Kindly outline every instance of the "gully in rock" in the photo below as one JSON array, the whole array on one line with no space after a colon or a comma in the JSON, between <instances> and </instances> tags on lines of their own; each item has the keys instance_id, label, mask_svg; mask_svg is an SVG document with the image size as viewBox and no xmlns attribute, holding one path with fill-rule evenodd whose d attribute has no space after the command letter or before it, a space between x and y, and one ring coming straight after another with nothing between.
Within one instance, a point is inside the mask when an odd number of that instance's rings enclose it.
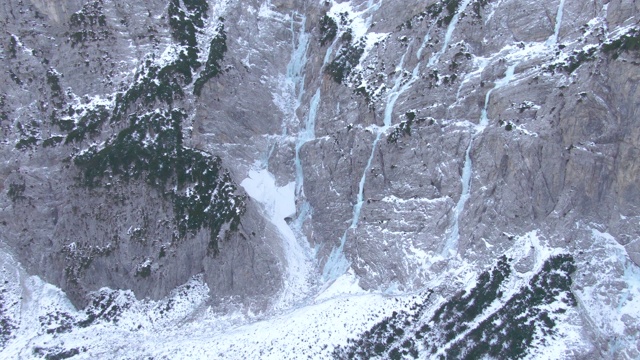
<instances>
[{"instance_id":1,"label":"gully in rock","mask_svg":"<svg viewBox=\"0 0 640 360\"><path fill-rule=\"evenodd\" d=\"M350 264L343 252L347 237L349 231L357 228L359 221L361 211L364 201L364 188L366 181L366 175L370 170L380 138L389 128L392 124L392 115L397 99L406 91L411 88L414 82L420 78L420 61L413 69L410 80L402 85L403 76L401 75L396 78L393 88L389 92L385 108L383 126L376 129L376 136L372 144L372 149L366 165L364 169L360 180L356 202L353 207L353 217L350 225L345 231L342 236L338 247L333 249L325 265L323 272L323 281L329 281L334 280L345 272L349 268ZM457 9L448 25L443 44L441 50L433 54L428 61L428 66L432 66L438 63L439 58L446 50L453 34L461 14L472 0L465 0ZM407 50L401 59L396 73L403 74L403 67L405 56L411 51L411 46L407 46ZM419 58L425 47L427 39L429 39L430 27L421 46L418 50L416 56ZM457 230L457 219L455 225Z\"/></svg>"},{"instance_id":2,"label":"gully in rock","mask_svg":"<svg viewBox=\"0 0 640 360\"><path fill-rule=\"evenodd\" d=\"M361 210L364 203L364 188L366 181L366 175L370 170L377 149L377 145L382 136L392 126L392 116L396 101L404 92L408 90L419 77L420 62L415 66L410 79L406 83L402 84L404 70L402 70L405 57L410 50L408 50L402 57L396 73L402 74L396 78L393 86L388 95L382 127L378 127L376 131L376 136L372 144L371 152L359 182L358 192L356 202L353 207L353 214L351 224L345 231L342 236L338 247L333 249L325 265L323 272L323 281L329 281L334 280L341 275L346 272L350 265L343 252L347 237L349 231L357 228L359 222Z\"/></svg>"},{"instance_id":3,"label":"gully in rock","mask_svg":"<svg viewBox=\"0 0 640 360\"><path fill-rule=\"evenodd\" d=\"M453 210L454 211L448 237L444 245L442 252L443 256L455 255L457 252L458 243L460 235L459 230L459 219L466 203L470 196L470 190L472 171L472 160L470 154L474 140L481 134L488 125L489 121L488 116L488 108L490 97L493 91L508 84L513 80L515 68L518 64L514 64L508 67L504 78L496 81L495 86L486 93L484 103L479 124L476 126L465 152L465 158L461 178L462 188L461 195L456 205Z\"/></svg>"},{"instance_id":4,"label":"gully in rock","mask_svg":"<svg viewBox=\"0 0 640 360\"><path fill-rule=\"evenodd\" d=\"M506 71L504 78L497 81L492 89L487 92L484 103L479 124L476 126L465 152L465 158L461 178L462 188L461 195L456 205L453 210L453 216L448 237L444 245L442 252L442 256L449 256L457 254L458 241L460 236L459 229L459 219L464 207L470 196L470 191L472 171L472 160L470 154L474 140L480 135L489 124L488 113L488 108L490 97L494 90L505 86L511 82L514 76L514 72L518 62L509 66ZM546 41L545 46L549 47L554 46L557 42L562 20L565 0L560 0L556 17L556 22L553 35ZM452 20L452 25L456 22Z\"/></svg>"}]
</instances>

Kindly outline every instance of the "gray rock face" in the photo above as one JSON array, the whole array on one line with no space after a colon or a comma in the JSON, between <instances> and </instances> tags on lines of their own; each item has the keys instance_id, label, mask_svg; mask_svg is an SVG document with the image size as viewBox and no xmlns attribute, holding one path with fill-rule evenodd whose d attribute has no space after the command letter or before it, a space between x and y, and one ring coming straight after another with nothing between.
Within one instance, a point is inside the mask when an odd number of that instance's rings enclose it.
<instances>
[{"instance_id":1,"label":"gray rock face","mask_svg":"<svg viewBox=\"0 0 640 360\"><path fill-rule=\"evenodd\" d=\"M379 1L324 2L284 1L214 2L152 1L133 3L118 1L9 1L0 6L0 20L4 29L0 101L0 123L3 133L0 173L0 222L2 238L28 270L65 289L76 305L85 306L86 294L104 287L132 289L138 297L161 298L194 275L203 273L214 302L229 298L265 310L290 288L294 252L264 203L248 197L241 183L252 169L268 169L279 188L295 182L296 213L288 220L302 248L315 249L307 287L331 281L351 266L365 289L418 290L431 283L441 268L465 262L484 270L503 254L520 246L513 238L535 231L551 248L573 254L577 264L575 288L589 287L588 275L615 245L623 248L630 267L640 264L640 159L640 131L635 122L640 113L637 1L519 0L515 1L455 0L412 4ZM132 158L145 158L148 164L126 163L122 170L107 168L96 188L82 183L90 167L79 165L77 159L114 145L134 128L153 142L171 126L156 129L142 120L145 115L178 109L186 114L170 137L176 141L166 150L152 150L141 137ZM185 152L220 164L215 191L191 175L203 169L181 165ZM166 155L173 159L162 179L150 177L152 160ZM200 202L205 193L209 202L183 217L176 199ZM537 260L529 248L526 256L515 266L518 272L528 273ZM602 349L608 344L605 333L592 335L594 347ZM202 216L205 222L182 232L181 223ZM85 118L92 110L103 109L104 119ZM104 159L127 158L126 150ZM630 328L638 325L638 317L625 320ZM192 181L182 182L182 170ZM93 163L98 168L111 160Z\"/></svg>"},{"instance_id":2,"label":"gray rock face","mask_svg":"<svg viewBox=\"0 0 640 360\"><path fill-rule=\"evenodd\" d=\"M9 34L3 56L8 70L3 81L7 86L3 99L3 126L5 130L2 205L3 240L10 244L29 270L64 288L76 304L84 304L85 295L104 286L134 290L139 297L161 298L194 275L204 273L207 281L221 298L234 297L263 308L280 287L282 267L278 253L270 249L279 242L267 235L265 221L258 213L254 204L249 202L239 230L219 233L219 254L214 254L209 245L210 230L196 230L182 234L177 231L174 208L164 192L143 181L115 176L98 188L87 188L81 185L83 170L74 165L74 155L93 144L100 144L125 128L126 122L108 121L104 128L83 141L69 141L59 121L67 116L74 118L66 109L82 107L89 108L97 103L112 106L117 91L127 90L133 82L133 71L151 54L159 55L172 41L165 3L130 4L96 1L83 4L7 3L2 15ZM200 144L204 136L199 132L214 113L190 118L194 136L185 138L185 145L210 150ZM193 106L193 99L177 99L170 107L186 107L194 115L211 105L208 100ZM158 103L149 105L139 104L130 113L168 106ZM45 140L61 138L61 145L53 146ZM243 130L236 126L236 134L227 134L239 138ZM235 121L240 121L239 110L234 109ZM186 134L189 123L184 123L183 128ZM265 130L252 129L244 134ZM235 82L230 75L226 81Z\"/></svg>"}]
</instances>

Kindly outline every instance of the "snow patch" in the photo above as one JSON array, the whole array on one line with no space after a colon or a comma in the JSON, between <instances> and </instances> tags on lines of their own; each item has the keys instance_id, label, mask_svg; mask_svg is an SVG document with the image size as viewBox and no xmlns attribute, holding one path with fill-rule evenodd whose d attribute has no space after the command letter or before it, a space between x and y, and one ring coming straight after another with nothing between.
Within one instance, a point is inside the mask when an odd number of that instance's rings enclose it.
<instances>
[{"instance_id":1,"label":"snow patch","mask_svg":"<svg viewBox=\"0 0 640 360\"><path fill-rule=\"evenodd\" d=\"M308 293L311 288L311 278L313 269L312 260L312 250L307 246L303 246L298 240L296 235L287 222L295 216L296 210L295 182L291 182L284 186L277 186L275 178L267 169L255 170L249 170L248 177L240 183L250 197L262 204L265 216L274 224L282 236L284 253L287 261L287 265L284 290L276 308L287 308L301 301Z\"/></svg>"}]
</instances>

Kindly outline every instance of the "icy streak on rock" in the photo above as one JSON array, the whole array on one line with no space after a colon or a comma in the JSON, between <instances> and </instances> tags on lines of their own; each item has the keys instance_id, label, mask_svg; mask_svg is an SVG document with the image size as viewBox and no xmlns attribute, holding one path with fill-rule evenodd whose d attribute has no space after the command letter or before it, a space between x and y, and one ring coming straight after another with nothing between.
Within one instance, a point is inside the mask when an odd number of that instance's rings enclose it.
<instances>
[{"instance_id":1,"label":"icy streak on rock","mask_svg":"<svg viewBox=\"0 0 640 360\"><path fill-rule=\"evenodd\" d=\"M366 181L366 175L370 170L374 158L378 143L384 133L388 130L392 123L392 115L395 104L400 95L410 88L419 77L420 62L416 65L409 80L403 84L402 80L404 80L402 67L404 63L405 53L402 57L396 72L400 74L396 79L393 87L389 93L384 115L383 126L376 129L376 136L373 142L371 152L359 182L358 192L356 202L353 207L353 214L351 224L345 231L342 236L338 247L333 249L323 269L323 279L325 282L334 280L345 272L346 272L350 265L343 252L343 250L349 230L357 228L359 221L361 210L364 203L364 188Z\"/></svg>"},{"instance_id":2,"label":"icy streak on rock","mask_svg":"<svg viewBox=\"0 0 640 360\"><path fill-rule=\"evenodd\" d=\"M377 146L381 137L392 124L392 116L395 104L400 95L410 88L415 81L419 78L420 62L418 62L412 72L411 79L402 85L404 59L411 48L409 45L407 52L404 53L396 70L401 75L396 78L393 88L390 90L385 108L385 113L383 121L383 126L377 129L376 136L372 145L372 149L360 180L357 198L356 202L353 207L353 214L351 224L345 231L340 240L340 244L337 248L333 248L325 264L323 271L323 281L327 282L334 280L345 272L346 272L350 265L343 252L344 247L349 230L357 228L361 211L364 201L364 186L366 182L366 174L370 170ZM428 62L431 65L437 63L437 59L445 49L454 31L460 14L470 2L470 0L465 0L460 7L449 25L445 39L445 44L440 52L432 55ZM425 42L418 51L420 55L426 43ZM431 28L426 36L427 38Z\"/></svg>"},{"instance_id":3,"label":"icy streak on rock","mask_svg":"<svg viewBox=\"0 0 640 360\"><path fill-rule=\"evenodd\" d=\"M485 25L489 23L489 22L495 14L497 8L501 5L503 0L500 0L494 3L490 3L491 9L491 10L484 20L484 23Z\"/></svg>"},{"instance_id":4,"label":"icy streak on rock","mask_svg":"<svg viewBox=\"0 0 640 360\"><path fill-rule=\"evenodd\" d=\"M547 40L547 45L553 45L557 43L558 41L559 32L560 30L563 16L563 12L565 1L566 0L560 0L557 11L554 30L554 34Z\"/></svg>"},{"instance_id":5,"label":"icy streak on rock","mask_svg":"<svg viewBox=\"0 0 640 360\"><path fill-rule=\"evenodd\" d=\"M313 253L310 248L308 241L301 228L311 211L311 207L304 197L304 174L300 154L300 150L304 144L315 139L315 125L321 97L321 91L319 86L309 104L309 110L304 124L304 128L300 128L297 134L295 142L295 157L294 161L295 171L294 208L298 215L293 223L288 224L288 228L293 236L285 236L286 254L289 268L287 272L294 285L303 285L293 289L291 300L300 300L310 288L311 274ZM296 92L297 90L296 105L292 115L296 117L296 111L300 108L305 90L304 85L305 78L304 73L307 62L307 54L309 42L309 33L305 32L306 17L303 17L298 44L294 50L290 64L292 71L290 75L297 79ZM325 59L330 55L335 41L327 49ZM299 208L295 209L295 203L301 204ZM285 297L286 291L282 300L290 300ZM292 303L284 301L285 305Z\"/></svg>"},{"instance_id":6,"label":"icy streak on rock","mask_svg":"<svg viewBox=\"0 0 640 360\"><path fill-rule=\"evenodd\" d=\"M513 79L515 67L518 65L514 64L507 68L505 77L495 82L494 87L487 92L479 123L471 137L465 153L465 158L461 178L462 188L461 195L455 207L451 227L449 231L449 236L446 241L442 253L445 256L457 254L457 248L460 235L459 232L459 218L470 195L470 187L472 171L472 161L470 155L471 148L476 137L487 127L489 122L488 115L488 108L490 97L493 91L508 84Z\"/></svg>"},{"instance_id":7,"label":"icy streak on rock","mask_svg":"<svg viewBox=\"0 0 640 360\"><path fill-rule=\"evenodd\" d=\"M474 67L478 67L475 71L466 73L463 78L463 79L460 83L456 92L455 102L451 103L448 107L451 108L460 104L461 97L461 92L465 84L469 82L472 78L476 77L480 77L489 62L489 59L483 58L475 57L473 61L474 61Z\"/></svg>"},{"instance_id":8,"label":"icy streak on rock","mask_svg":"<svg viewBox=\"0 0 640 360\"><path fill-rule=\"evenodd\" d=\"M304 173L300 153L302 146L306 143L315 140L315 126L317 114L321 99L321 90L319 85L309 104L309 111L306 118L304 129L300 128L295 141L295 196L296 202L300 204L297 210L297 217L289 226L293 230L300 242L304 243L305 257L312 257L308 241L302 230L304 223L312 212L311 206L304 196ZM292 63L296 57L304 60L299 62L294 66L300 71L304 71L306 64L306 54L308 47L308 34L304 32L304 45L301 40L292 57ZM299 78L300 83L298 87L297 103L293 115L296 116L296 110L302 105L302 98L304 91L304 75ZM324 59L320 72L324 72L324 68L327 64L337 40L335 38L331 45L327 48ZM304 47L304 52L298 55L299 50ZM304 25L301 31L304 31Z\"/></svg>"},{"instance_id":9,"label":"icy streak on rock","mask_svg":"<svg viewBox=\"0 0 640 360\"><path fill-rule=\"evenodd\" d=\"M275 137L275 141L271 144L264 162L258 167L264 167L268 168L270 158L278 142L286 142L288 137L288 128L294 124L297 125L300 123L297 116L297 110L301 107L304 90L305 75L304 71L307 63L307 56L309 44L309 34L305 32L306 17L302 16L298 24L300 29L299 34L296 33L296 15L295 13L290 16L291 46L291 56L286 68L286 73L279 81L278 92L274 93L274 102L283 113L282 126L282 134ZM296 151L298 148L298 138L295 139ZM296 175L298 171L296 161Z\"/></svg>"},{"instance_id":10,"label":"icy streak on rock","mask_svg":"<svg viewBox=\"0 0 640 360\"><path fill-rule=\"evenodd\" d=\"M304 144L315 139L315 123L317 115L317 111L319 106L321 94L320 88L318 88L310 102L309 112L306 119L304 129L301 129L297 136L295 148L295 159L296 181L296 196L299 197L303 194L304 175L300 155L300 150Z\"/></svg>"},{"instance_id":11,"label":"icy streak on rock","mask_svg":"<svg viewBox=\"0 0 640 360\"><path fill-rule=\"evenodd\" d=\"M296 197L300 198L303 193L304 177L302 165L300 157L300 150L304 144L315 139L315 124L321 97L320 85L311 100L309 107L309 112L306 119L304 129L300 129L297 135L295 145L295 158L296 190ZM309 42L309 34L304 31L304 20L303 20L301 33L298 44L294 51L290 65L292 71L292 75L295 76L294 69L298 73L297 78L298 82L297 87L297 99L296 106L293 112L293 116L296 117L296 112L302 104L302 97L304 93L304 84L305 76L302 74L306 65L307 60L306 56ZM320 71L323 71L333 50L333 48L337 40L335 39L327 49L324 58L323 65ZM299 217L298 220L303 222L304 218ZM307 213L307 211L301 211L300 214ZM308 209L308 204L303 204ZM288 77L289 75L289 67L288 69Z\"/></svg>"},{"instance_id":12,"label":"icy streak on rock","mask_svg":"<svg viewBox=\"0 0 640 360\"><path fill-rule=\"evenodd\" d=\"M460 17L460 15L466 8L471 1L472 0L464 0L459 6L448 26L447 29L441 50L434 54L430 59L427 65L429 67L434 66L438 62L441 55L446 51L456 27Z\"/></svg>"},{"instance_id":13,"label":"icy streak on rock","mask_svg":"<svg viewBox=\"0 0 640 360\"><path fill-rule=\"evenodd\" d=\"M422 53L426 47L426 46L431 38L430 35L433 28L436 23L432 23L422 41L421 45L416 54L416 59L420 60Z\"/></svg>"},{"instance_id":14,"label":"icy streak on rock","mask_svg":"<svg viewBox=\"0 0 640 360\"><path fill-rule=\"evenodd\" d=\"M305 31L306 17L302 16L300 23L300 32L296 43L296 35L294 27L294 20L295 16L292 16L291 24L292 40L292 51L291 58L287 66L286 78L285 82L290 82L289 88L295 100L289 114L285 114L292 121L296 121L301 125L299 130L295 139L295 163L296 185L296 196L300 196L302 191L304 182L302 165L299 152L304 144L315 139L315 123L317 111L320 100L320 88L318 88L311 101L308 114L304 124L304 128L302 128L302 121L297 121L297 116L296 112L300 108L305 91L305 68L307 64L307 57L310 35ZM283 134L282 138L286 141L287 133L287 123L289 119L283 120ZM333 43L327 50L327 56L332 52Z\"/></svg>"},{"instance_id":15,"label":"icy streak on rock","mask_svg":"<svg viewBox=\"0 0 640 360\"><path fill-rule=\"evenodd\" d=\"M297 45L295 42L294 17L292 16L291 24L292 40L292 44L293 50L291 59L287 66L287 78L293 82L294 88L293 90L296 95L296 104L295 109L299 108L302 101L302 97L304 93L304 84L305 78L304 71L307 61L307 55L309 43L309 34L305 32L306 17L302 18L300 26L300 33L298 37Z\"/></svg>"},{"instance_id":16,"label":"icy streak on rock","mask_svg":"<svg viewBox=\"0 0 640 360\"><path fill-rule=\"evenodd\" d=\"M301 107L305 90L305 70L307 63L310 34L305 31L306 16L302 16L298 24L300 29L296 40L295 21L296 13L291 18L292 48L291 57L286 70L282 88L288 96L290 106L284 108L283 133L277 141L287 142L291 141L287 133L288 123L296 123L301 126L295 137L295 181L281 187L276 186L275 177L266 169L251 171L248 178L241 184L252 198L263 204L266 216L278 229L282 237L284 254L287 264L286 274L283 289L279 299L275 304L275 309L285 309L297 304L307 296L312 286L313 253L306 238L301 230L302 225L310 212L310 206L306 200L299 202L297 200L304 197L303 189L304 179L300 154L300 150L304 144L315 139L315 124L320 98L320 88L317 89L309 105L309 111L303 123L297 116L297 111ZM295 222L287 223L284 219L298 212ZM296 210L296 203L301 203L300 208ZM273 145L269 151L269 157L273 150Z\"/></svg>"}]
</instances>

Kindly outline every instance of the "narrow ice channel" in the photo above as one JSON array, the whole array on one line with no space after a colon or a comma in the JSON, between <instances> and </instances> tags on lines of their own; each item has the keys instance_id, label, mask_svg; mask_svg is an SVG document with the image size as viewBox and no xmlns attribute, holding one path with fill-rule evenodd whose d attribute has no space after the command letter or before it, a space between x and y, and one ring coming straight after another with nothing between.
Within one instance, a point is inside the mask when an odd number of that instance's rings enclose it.
<instances>
[{"instance_id":1,"label":"narrow ice channel","mask_svg":"<svg viewBox=\"0 0 640 360\"><path fill-rule=\"evenodd\" d=\"M333 249L323 269L323 279L325 282L334 280L345 272L346 272L350 265L343 252L348 232L358 226L361 211L364 201L364 188L366 181L366 175L370 170L377 149L377 145L383 135L389 128L392 124L392 116L395 104L400 95L410 88L419 77L420 63L413 68L411 79L402 86L403 76L398 76L387 98L384 116L383 126L378 128L376 132L376 136L373 142L371 152L361 177L359 184L357 199L353 207L353 214L351 224L345 231L340 240L340 245ZM428 62L428 67L437 63L440 56L445 52L454 32L461 14L472 0L464 0L457 10L448 26L443 45L441 50L431 56ZM401 59L400 64L396 70L396 73L402 74L404 61L405 57L412 47L410 45ZM416 55L419 58L424 49L429 38L430 28L427 33L423 42Z\"/></svg>"},{"instance_id":2,"label":"narrow ice channel","mask_svg":"<svg viewBox=\"0 0 640 360\"><path fill-rule=\"evenodd\" d=\"M296 35L294 27L294 22L293 17L291 22L292 42L292 47L293 49L290 60L287 66L286 80L284 81L290 82L293 87L292 91L295 96L295 103L293 107L293 113L287 115L291 116L295 116L295 110L299 107L302 102L302 97L304 93L304 84L305 78L304 71L307 61L307 55L310 35L304 31L306 22L306 18L302 17L300 24L301 29L298 38L297 45L295 39Z\"/></svg>"},{"instance_id":3,"label":"narrow ice channel","mask_svg":"<svg viewBox=\"0 0 640 360\"><path fill-rule=\"evenodd\" d=\"M474 141L477 136L482 133L489 123L488 114L488 108L490 97L493 91L507 85L513 79L515 68L518 64L513 64L507 68L504 78L496 81L494 87L487 92L479 123L475 128L465 152L465 158L461 178L462 188L461 195L454 209L452 224L449 231L449 235L446 241L442 252L443 256L448 256L457 254L457 249L460 235L459 232L459 218L470 195L470 190L472 171L472 161L470 155L471 149Z\"/></svg>"},{"instance_id":4,"label":"narrow ice channel","mask_svg":"<svg viewBox=\"0 0 640 360\"><path fill-rule=\"evenodd\" d=\"M393 87L390 91L387 100L382 127L378 127L376 131L376 136L372 144L371 152L359 182L358 192L356 202L353 207L353 212L351 224L344 232L340 240L340 245L333 249L323 269L323 282L331 281L336 279L347 271L350 265L343 252L344 247L349 231L357 228L364 200L364 188L366 181L366 176L369 172L376 152L378 143L384 134L392 124L392 116L395 104L400 95L410 88L419 77L420 62L415 67L412 73L411 79L402 85L403 76L398 76L395 81ZM402 74L402 69L406 53L402 57L396 72Z\"/></svg>"},{"instance_id":5,"label":"narrow ice channel","mask_svg":"<svg viewBox=\"0 0 640 360\"><path fill-rule=\"evenodd\" d=\"M460 17L460 14L464 11L471 1L472 0L464 0L459 6L456 12L452 18L448 26L443 43L442 48L429 59L427 66L430 67L434 65L438 62L441 55L446 51L456 27Z\"/></svg>"},{"instance_id":6,"label":"narrow ice channel","mask_svg":"<svg viewBox=\"0 0 640 360\"><path fill-rule=\"evenodd\" d=\"M306 119L304 129L301 129L297 136L295 146L295 161L296 183L296 195L300 198L302 197L303 193L304 178L303 169L300 157L300 150L304 144L315 139L315 123L316 121L318 108L320 103L321 93L320 88L318 88L311 100L308 115Z\"/></svg>"},{"instance_id":7,"label":"narrow ice channel","mask_svg":"<svg viewBox=\"0 0 640 360\"><path fill-rule=\"evenodd\" d=\"M553 45L557 44L563 16L565 0L560 0L557 12L555 21L554 34L547 40L546 44L549 45Z\"/></svg>"},{"instance_id":8,"label":"narrow ice channel","mask_svg":"<svg viewBox=\"0 0 640 360\"><path fill-rule=\"evenodd\" d=\"M297 112L302 104L304 94L305 72L310 35L305 30L306 18L294 13L291 17L292 51L285 75L279 81L278 89L280 93L274 96L274 101L283 113L282 135L275 137L276 142L270 146L267 159L255 165L246 178L240 184L251 198L261 204L264 216L274 225L282 238L283 252L286 262L283 290L279 300L275 305L276 309L290 308L306 298L310 292L315 281L312 275L315 269L314 254L305 236L300 230L304 221L311 210L305 200L298 210L295 201L304 197L302 193L304 179L302 165L300 159L300 149L305 143L315 139L315 119L320 100L320 89L317 90L311 101L309 111L304 123L298 119ZM278 186L274 175L268 171L268 160L277 143L290 143L294 140L295 154L295 180L283 186ZM300 131L293 137L287 133L288 126L300 124ZM294 217L298 211L299 215L293 222L285 220ZM297 16L300 21L295 21Z\"/></svg>"}]
</instances>

